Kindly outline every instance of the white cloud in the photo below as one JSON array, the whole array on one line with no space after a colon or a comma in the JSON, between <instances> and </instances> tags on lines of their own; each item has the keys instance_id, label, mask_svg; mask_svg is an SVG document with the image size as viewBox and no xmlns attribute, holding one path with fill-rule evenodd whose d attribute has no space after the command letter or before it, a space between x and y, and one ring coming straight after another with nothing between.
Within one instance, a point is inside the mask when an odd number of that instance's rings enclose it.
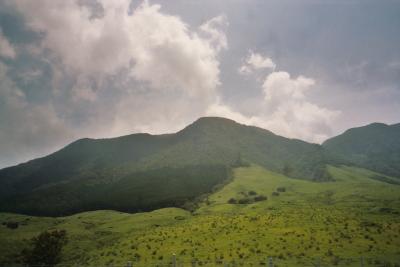
<instances>
[{"instance_id":1,"label":"white cloud","mask_svg":"<svg viewBox=\"0 0 400 267\"><path fill-rule=\"evenodd\" d=\"M291 78L289 73L281 71L279 72L273 72L267 76L262 86L264 91L265 100L267 101L269 105L275 106L279 106L281 103L294 100L300 100L305 98L305 92L309 90L315 83L314 79L307 78L303 76L300 76L295 79Z\"/></svg>"},{"instance_id":2,"label":"white cloud","mask_svg":"<svg viewBox=\"0 0 400 267\"><path fill-rule=\"evenodd\" d=\"M136 10L132 16L133 22L136 31L133 35L137 40L134 62L132 70L133 75L137 80L148 81L153 88L164 90L169 89L180 90L192 96L209 96L215 93L215 89L219 84L219 62L217 58L218 52L222 45L218 43L214 46L215 40L213 35L210 39L201 38L196 32L189 31L188 26L182 22L179 18L162 14L159 10L160 6L156 5L150 6L144 3ZM211 24L207 27L211 30Z\"/></svg>"},{"instance_id":3,"label":"white cloud","mask_svg":"<svg viewBox=\"0 0 400 267\"><path fill-rule=\"evenodd\" d=\"M16 57L16 53L14 48L10 43L7 38L3 35L2 29L0 27L0 56L13 59Z\"/></svg>"},{"instance_id":4,"label":"white cloud","mask_svg":"<svg viewBox=\"0 0 400 267\"><path fill-rule=\"evenodd\" d=\"M34 30L46 33L42 46L49 49L59 58L66 69L73 73L98 78L104 75L113 75L123 68L131 69L132 76L137 80L147 82L152 89L167 90L180 90L192 96L213 94L219 83L219 62L217 58L219 50L228 47L225 35L221 29L227 23L225 16L219 16L208 21L201 26L198 33L192 30L178 17L165 14L160 11L161 5L153 5L145 1L129 13L130 0L109 1L105 0L100 2L104 10L103 16L94 18L89 7L72 1L64 1L42 0L33 2L29 0L17 0L16 4L19 10L26 15L29 26Z\"/></svg>"},{"instance_id":5,"label":"white cloud","mask_svg":"<svg viewBox=\"0 0 400 267\"><path fill-rule=\"evenodd\" d=\"M211 19L204 23L200 26L200 30L209 35L211 40L211 41L218 51L222 49L226 49L228 48L228 44L227 39L225 33L225 29L228 25L227 17L225 15L221 15Z\"/></svg>"},{"instance_id":6,"label":"white cloud","mask_svg":"<svg viewBox=\"0 0 400 267\"><path fill-rule=\"evenodd\" d=\"M261 111L256 114L248 116L232 109L219 101L209 107L206 115L213 115L217 116L228 117L237 121L245 124L258 126L272 131L277 134L292 138L296 138L318 143L323 141L331 135L331 128L334 121L341 112L328 109L311 102L307 96L307 92L312 89L316 83L313 79L302 76L293 79L288 72L279 71L270 73L266 76L262 85L263 93L263 99L260 99L264 107Z\"/></svg>"},{"instance_id":7,"label":"white cloud","mask_svg":"<svg viewBox=\"0 0 400 267\"><path fill-rule=\"evenodd\" d=\"M245 61L242 66L238 70L240 74L249 74L255 71L256 70L264 69L268 69L275 70L276 66L276 65L271 59L267 57L263 57L262 55L258 53L254 53L254 52L250 50L248 55Z\"/></svg>"}]
</instances>

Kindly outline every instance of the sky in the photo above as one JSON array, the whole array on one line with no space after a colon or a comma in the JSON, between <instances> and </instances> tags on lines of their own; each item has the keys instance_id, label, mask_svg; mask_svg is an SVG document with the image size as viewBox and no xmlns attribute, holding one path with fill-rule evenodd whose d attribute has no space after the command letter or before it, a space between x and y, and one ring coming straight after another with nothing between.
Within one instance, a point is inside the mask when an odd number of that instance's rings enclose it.
<instances>
[{"instance_id":1,"label":"sky","mask_svg":"<svg viewBox=\"0 0 400 267\"><path fill-rule=\"evenodd\" d=\"M319 143L348 129L376 122L391 124L400 122L400 1L338 0L275 0L170 0L166 1L112 0L0 0L0 168L13 165L51 153L80 138L106 138L141 132L156 134L175 132L203 116L218 116L230 118L240 123L261 127L283 136Z\"/></svg>"}]
</instances>

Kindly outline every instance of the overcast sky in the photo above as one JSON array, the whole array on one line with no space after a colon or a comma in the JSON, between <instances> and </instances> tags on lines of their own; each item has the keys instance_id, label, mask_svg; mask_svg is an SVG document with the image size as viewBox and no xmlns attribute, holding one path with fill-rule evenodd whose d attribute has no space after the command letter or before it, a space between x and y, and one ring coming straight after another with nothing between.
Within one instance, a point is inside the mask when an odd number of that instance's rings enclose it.
<instances>
[{"instance_id":1,"label":"overcast sky","mask_svg":"<svg viewBox=\"0 0 400 267\"><path fill-rule=\"evenodd\" d=\"M160 133L175 132L202 116L221 116L230 118L242 123L262 127L281 135L318 143L347 129L377 121L390 124L400 122L400 1L349 1L309 0L305 1L229 0L170 0L166 1L92 0L0 0L0 168L48 154L78 138L87 137L97 138L118 136L138 132Z\"/></svg>"}]
</instances>

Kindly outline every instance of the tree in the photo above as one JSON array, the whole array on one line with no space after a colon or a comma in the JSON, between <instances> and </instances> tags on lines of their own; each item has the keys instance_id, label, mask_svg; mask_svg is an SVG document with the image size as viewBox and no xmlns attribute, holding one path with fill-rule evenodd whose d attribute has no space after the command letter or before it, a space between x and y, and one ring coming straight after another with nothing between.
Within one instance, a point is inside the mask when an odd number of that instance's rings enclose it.
<instances>
[{"instance_id":1,"label":"tree","mask_svg":"<svg viewBox=\"0 0 400 267\"><path fill-rule=\"evenodd\" d=\"M289 164L285 163L283 167L282 171L285 176L290 176L292 174L293 170L293 169Z\"/></svg>"},{"instance_id":2,"label":"tree","mask_svg":"<svg viewBox=\"0 0 400 267\"><path fill-rule=\"evenodd\" d=\"M249 167L250 165L250 164L242 159L241 154L239 151L238 154L237 159L233 162L232 167L236 168L239 167Z\"/></svg>"},{"instance_id":3,"label":"tree","mask_svg":"<svg viewBox=\"0 0 400 267\"><path fill-rule=\"evenodd\" d=\"M50 232L46 231L31 239L31 243L32 247L29 249L24 249L21 254L22 259L23 263L30 265L46 265L53 266L57 264L61 261L61 254L63 246L67 243L67 235L65 230L55 230Z\"/></svg>"}]
</instances>

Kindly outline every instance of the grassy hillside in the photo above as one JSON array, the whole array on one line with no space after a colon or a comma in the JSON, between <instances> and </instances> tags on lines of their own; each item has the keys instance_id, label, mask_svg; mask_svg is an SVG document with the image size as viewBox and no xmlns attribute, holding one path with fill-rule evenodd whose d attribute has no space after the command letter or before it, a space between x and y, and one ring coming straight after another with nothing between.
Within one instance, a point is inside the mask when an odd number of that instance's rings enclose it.
<instances>
[{"instance_id":1,"label":"grassy hillside","mask_svg":"<svg viewBox=\"0 0 400 267\"><path fill-rule=\"evenodd\" d=\"M323 147L331 153L355 165L399 178L400 183L400 124L388 125L381 123L374 123L366 126L350 129L344 133L328 140L323 143Z\"/></svg>"},{"instance_id":2,"label":"grassy hillside","mask_svg":"<svg viewBox=\"0 0 400 267\"><path fill-rule=\"evenodd\" d=\"M5 249L0 250L0 262L15 261L15 254L27 245L26 239L36 235L46 229L66 229L70 240L64 251L63 264L77 263L97 265L112 264L117 265L132 261L138 266L155 266L170 262L172 253L176 253L178 262L184 262L188 267L191 259L196 259L198 263L222 264L222 262L236 262L238 266L259 266L271 255L278 266L309 266L319 258L324 265L359 266L359 257L364 256L366 266L398 266L400 262L400 186L386 183L375 179L376 173L362 169L347 167L329 167L329 171L336 181L324 183L318 183L302 180L292 179L278 173L269 171L259 166L253 165L248 168L239 168L234 170L234 179L220 190L209 196L193 214L183 210L174 208L163 209L147 213L129 214L112 211L99 211L82 213L67 217L52 218L34 217L4 213L0 214L0 222L15 221L21 223L17 229L10 229L0 225L0 246ZM232 199L243 202L246 198L246 204L227 204Z\"/></svg>"},{"instance_id":3,"label":"grassy hillside","mask_svg":"<svg viewBox=\"0 0 400 267\"><path fill-rule=\"evenodd\" d=\"M326 181L332 179L326 169L326 163L333 162L332 158L327 158L321 146L278 136L266 130L239 124L231 120L220 118L201 118L178 133L163 135L136 134L117 138L96 140L90 139L79 140L48 156L12 167L0 170L0 211L15 212L34 215L48 215L55 216L66 215L84 211L102 209L112 209L131 212L146 211L164 207L177 206L197 197L229 179L232 166L237 166L247 162L255 163L274 171L284 173L288 176L307 180Z\"/></svg>"}]
</instances>

